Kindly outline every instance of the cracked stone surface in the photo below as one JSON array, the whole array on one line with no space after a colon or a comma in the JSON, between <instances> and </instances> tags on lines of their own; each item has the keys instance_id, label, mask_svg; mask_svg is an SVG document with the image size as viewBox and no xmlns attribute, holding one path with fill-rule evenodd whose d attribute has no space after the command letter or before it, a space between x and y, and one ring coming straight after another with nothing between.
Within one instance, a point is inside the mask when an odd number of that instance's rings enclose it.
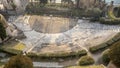
<instances>
[{"instance_id":1,"label":"cracked stone surface","mask_svg":"<svg viewBox=\"0 0 120 68\"><path fill-rule=\"evenodd\" d=\"M40 52L44 53L49 52L54 52L58 53L56 52L67 51L75 51L79 50L84 49L88 51L88 49L89 47L97 45L108 40L114 36L118 33L120 29L120 25L108 25L100 24L96 22L96 23L89 22L88 20L78 20L77 24L71 29L65 32L59 33L49 34L51 33L43 33L37 32L30 27L29 23L28 19L29 21L30 16L21 16L23 15L16 17L15 16L11 16L9 20L9 22L14 23L18 28L22 30L27 38L22 40L21 41L27 45L25 46L27 46L25 50L28 52Z\"/></svg>"}]
</instances>

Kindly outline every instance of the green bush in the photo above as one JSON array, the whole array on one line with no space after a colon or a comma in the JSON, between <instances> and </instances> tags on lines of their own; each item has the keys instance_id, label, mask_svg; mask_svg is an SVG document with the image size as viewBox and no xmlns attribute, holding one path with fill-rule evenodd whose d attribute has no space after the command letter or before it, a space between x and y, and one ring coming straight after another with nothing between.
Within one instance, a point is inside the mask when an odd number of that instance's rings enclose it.
<instances>
[{"instance_id":1,"label":"green bush","mask_svg":"<svg viewBox=\"0 0 120 68\"><path fill-rule=\"evenodd\" d=\"M120 67L120 41L117 41L117 42L113 44L110 48L109 55L112 62L117 66L118 66L118 68Z\"/></svg>"},{"instance_id":2,"label":"green bush","mask_svg":"<svg viewBox=\"0 0 120 68\"><path fill-rule=\"evenodd\" d=\"M77 57L78 56L82 56L87 54L88 53L84 50L80 50L82 51L74 52L66 52L52 53L28 53L27 55L31 57L35 57L44 58L64 58L76 56Z\"/></svg>"},{"instance_id":3,"label":"green bush","mask_svg":"<svg viewBox=\"0 0 120 68\"><path fill-rule=\"evenodd\" d=\"M102 55L102 59L105 64L108 64L110 62L109 53L110 50L108 49L104 51Z\"/></svg>"},{"instance_id":4,"label":"green bush","mask_svg":"<svg viewBox=\"0 0 120 68\"><path fill-rule=\"evenodd\" d=\"M78 64L79 65L90 65L95 63L93 62L95 62L93 58L89 56L83 56L79 59Z\"/></svg>"},{"instance_id":5,"label":"green bush","mask_svg":"<svg viewBox=\"0 0 120 68\"><path fill-rule=\"evenodd\" d=\"M11 57L9 61L7 61L9 62L5 64L4 68L33 68L33 64L31 59L26 56L22 55L19 55Z\"/></svg>"}]
</instances>

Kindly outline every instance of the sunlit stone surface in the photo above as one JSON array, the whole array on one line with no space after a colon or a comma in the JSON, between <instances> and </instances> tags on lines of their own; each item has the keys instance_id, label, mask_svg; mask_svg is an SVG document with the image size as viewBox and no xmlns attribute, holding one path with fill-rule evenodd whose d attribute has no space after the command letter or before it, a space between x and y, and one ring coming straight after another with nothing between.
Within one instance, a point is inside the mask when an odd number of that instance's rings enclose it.
<instances>
[{"instance_id":1,"label":"sunlit stone surface","mask_svg":"<svg viewBox=\"0 0 120 68\"><path fill-rule=\"evenodd\" d=\"M75 51L79 50L84 49L88 51L88 49L89 47L97 45L106 41L113 37L116 33L118 33L120 28L119 25L105 25L97 23L93 23L86 20L78 20L77 24L71 29L61 33L57 33L53 34L49 33L41 33L36 31L31 28L29 22L30 16L20 16L18 17L11 17L9 21L13 22L18 28L22 30L27 38L22 40L21 41L25 43L27 47L25 50L28 52L32 51L33 52L43 52L41 53L48 52L52 52L69 51ZM54 29L56 29L55 27Z\"/></svg>"}]
</instances>

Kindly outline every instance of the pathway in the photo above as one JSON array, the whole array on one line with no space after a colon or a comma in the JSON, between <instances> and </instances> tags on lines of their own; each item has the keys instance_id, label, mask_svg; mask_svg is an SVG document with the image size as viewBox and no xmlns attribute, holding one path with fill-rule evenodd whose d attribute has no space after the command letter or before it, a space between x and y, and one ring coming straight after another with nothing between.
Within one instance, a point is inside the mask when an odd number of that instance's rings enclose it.
<instances>
[{"instance_id":1,"label":"pathway","mask_svg":"<svg viewBox=\"0 0 120 68\"><path fill-rule=\"evenodd\" d=\"M60 64L56 62L33 62L34 67L38 67L49 68L63 68L63 66L62 65L58 65Z\"/></svg>"}]
</instances>

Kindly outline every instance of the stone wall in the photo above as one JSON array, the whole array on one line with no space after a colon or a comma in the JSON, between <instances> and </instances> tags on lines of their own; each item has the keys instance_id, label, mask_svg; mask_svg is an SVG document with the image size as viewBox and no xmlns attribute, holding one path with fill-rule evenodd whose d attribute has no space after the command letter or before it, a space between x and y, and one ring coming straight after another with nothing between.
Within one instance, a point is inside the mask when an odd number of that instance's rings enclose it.
<instances>
[{"instance_id":1,"label":"stone wall","mask_svg":"<svg viewBox=\"0 0 120 68\"><path fill-rule=\"evenodd\" d=\"M79 8L88 8L93 6L95 0L80 0L79 4Z\"/></svg>"},{"instance_id":2,"label":"stone wall","mask_svg":"<svg viewBox=\"0 0 120 68\"><path fill-rule=\"evenodd\" d=\"M19 13L23 13L25 10L25 9L29 2L29 0L13 0L13 1L16 6L16 11L19 15Z\"/></svg>"},{"instance_id":3,"label":"stone wall","mask_svg":"<svg viewBox=\"0 0 120 68\"><path fill-rule=\"evenodd\" d=\"M7 7L5 8L9 10L13 9L11 5L10 6L10 2L9 4L7 0L1 0L1 3L5 6L3 7Z\"/></svg>"},{"instance_id":4,"label":"stone wall","mask_svg":"<svg viewBox=\"0 0 120 68\"><path fill-rule=\"evenodd\" d=\"M105 1L103 0L104 1L100 0L80 0L79 4L79 8L90 8L95 7L99 7L103 4L104 4Z\"/></svg>"}]
</instances>

